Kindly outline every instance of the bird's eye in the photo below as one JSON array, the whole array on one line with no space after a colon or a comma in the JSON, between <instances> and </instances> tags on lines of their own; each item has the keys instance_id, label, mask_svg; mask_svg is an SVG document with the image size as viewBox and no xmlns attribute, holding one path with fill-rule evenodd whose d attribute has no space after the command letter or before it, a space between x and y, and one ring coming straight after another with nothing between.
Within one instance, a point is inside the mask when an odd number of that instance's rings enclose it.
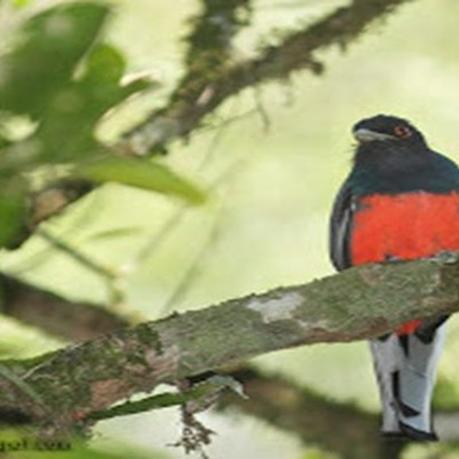
<instances>
[{"instance_id":1,"label":"bird's eye","mask_svg":"<svg viewBox=\"0 0 459 459\"><path fill-rule=\"evenodd\" d=\"M412 135L412 133L411 129L407 127L402 125L399 125L394 128L394 134L398 137L403 139L408 138Z\"/></svg>"}]
</instances>

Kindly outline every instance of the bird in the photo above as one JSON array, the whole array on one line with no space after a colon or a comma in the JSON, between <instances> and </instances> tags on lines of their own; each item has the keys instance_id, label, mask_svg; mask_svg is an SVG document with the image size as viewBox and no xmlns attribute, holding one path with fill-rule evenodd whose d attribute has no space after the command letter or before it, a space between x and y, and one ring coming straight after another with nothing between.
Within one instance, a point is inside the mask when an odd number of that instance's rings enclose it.
<instances>
[{"instance_id":1,"label":"bird","mask_svg":"<svg viewBox=\"0 0 459 459\"><path fill-rule=\"evenodd\" d=\"M408 120L390 115L380 114L360 121L352 127L352 133L357 143L354 151L351 170L335 197L331 214L329 250L332 263L338 271L369 263L387 263L438 257L459 250L459 169L455 162L430 148L423 134ZM438 363L444 342L447 315L441 315L428 322L415 318L384 335L370 340L370 347L382 408L381 432L383 436L393 439L420 441L437 441L438 437L433 427L431 403Z\"/></svg>"}]
</instances>

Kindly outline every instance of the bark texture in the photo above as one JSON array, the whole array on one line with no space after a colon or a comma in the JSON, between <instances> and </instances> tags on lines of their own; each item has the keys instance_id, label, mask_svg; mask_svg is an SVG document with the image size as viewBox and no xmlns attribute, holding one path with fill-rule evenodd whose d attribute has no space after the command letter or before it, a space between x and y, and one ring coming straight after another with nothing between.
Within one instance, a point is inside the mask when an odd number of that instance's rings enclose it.
<instances>
[{"instance_id":1,"label":"bark texture","mask_svg":"<svg viewBox=\"0 0 459 459\"><path fill-rule=\"evenodd\" d=\"M451 313L459 309L459 293L458 284L459 261L426 260L386 265L369 265L353 269L304 285L278 289L265 293L232 300L197 311L174 315L162 320L122 329L105 336L27 361L2 362L3 376L0 380L0 410L19 410L34 422L52 422L57 429L66 429L92 412L101 410L135 393L149 391L161 382L171 382L237 362L271 351L320 342L340 342L370 338L386 333L406 321L415 318L428 319L440 314Z\"/></svg>"}]
</instances>

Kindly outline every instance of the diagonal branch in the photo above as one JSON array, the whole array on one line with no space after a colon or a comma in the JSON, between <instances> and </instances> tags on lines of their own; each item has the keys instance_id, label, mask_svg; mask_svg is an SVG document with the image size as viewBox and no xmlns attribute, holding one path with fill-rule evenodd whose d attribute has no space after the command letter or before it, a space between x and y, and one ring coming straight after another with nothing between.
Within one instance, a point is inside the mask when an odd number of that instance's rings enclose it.
<instances>
[{"instance_id":1,"label":"diagonal branch","mask_svg":"<svg viewBox=\"0 0 459 459\"><path fill-rule=\"evenodd\" d=\"M202 72L211 71L217 66L224 65L227 60L231 58L232 40L241 27L248 25L251 11L251 0L201 0L203 8L201 13L192 19L193 29L186 39L189 46L185 60L187 72L179 86L185 85L195 78L199 78Z\"/></svg>"},{"instance_id":2,"label":"diagonal branch","mask_svg":"<svg viewBox=\"0 0 459 459\"><path fill-rule=\"evenodd\" d=\"M0 274L0 283L2 299L2 305L0 309L0 313L14 318L39 328L54 336L74 341L83 341L128 325L127 321L111 312L106 308L93 304L81 302L73 302L63 298L51 292L34 287L4 274Z\"/></svg>"},{"instance_id":3,"label":"diagonal branch","mask_svg":"<svg viewBox=\"0 0 459 459\"><path fill-rule=\"evenodd\" d=\"M266 376L251 368L232 371L231 375L243 384L246 398L237 397L231 394L224 398L218 407L221 410L236 409L240 412L256 417L276 427L297 435L307 445L316 445L327 451L332 451L344 459L396 459L405 446L403 442L388 443L383 440L379 431L379 420L377 415L365 411L350 403L345 403L334 400L329 400L309 389L300 387L279 376ZM331 434L331 426L339 426L339 435Z\"/></svg>"},{"instance_id":4,"label":"diagonal branch","mask_svg":"<svg viewBox=\"0 0 459 459\"><path fill-rule=\"evenodd\" d=\"M237 31L249 21L241 18L241 10L250 18L251 0L203 0L203 12L193 20L194 28L188 38L190 45L185 61L187 67L185 75L173 92L166 106L154 112L145 120L125 135L123 140L113 147L113 153L122 155L147 154L153 151L165 151L171 141L185 137L201 126L204 117L212 113L225 101L248 87L253 87L270 80L286 78L294 71L307 69L317 74L323 71L323 65L316 60L315 52L334 45L345 47L364 33L371 24L393 12L397 7L412 0L353 0L350 6L339 8L324 18L302 30L289 33L278 46L266 47L257 58L236 63L231 60L231 40ZM39 192L34 196L31 215L31 226L21 237L21 242L28 237L38 223L61 211L69 204L82 197L95 187L91 184L65 180L48 186L44 193Z\"/></svg>"},{"instance_id":5,"label":"diagonal branch","mask_svg":"<svg viewBox=\"0 0 459 459\"><path fill-rule=\"evenodd\" d=\"M306 445L317 445L322 449L336 453L343 459L382 459L402 457L402 451L413 442L407 441L389 442L380 435L380 421L378 415L364 410L351 403L328 399L308 388L299 386L278 375L264 375L255 369L248 367L232 370L231 375L243 384L246 398L238 397L231 393L220 401L217 409L225 411L237 409L237 411L253 416L278 428L297 435ZM457 442L459 435L459 416L457 411L445 412L440 411L434 417L434 424L442 442ZM330 426L338 426L339 435L332 434Z\"/></svg>"},{"instance_id":6,"label":"diagonal branch","mask_svg":"<svg viewBox=\"0 0 459 459\"><path fill-rule=\"evenodd\" d=\"M301 286L277 289L266 293L228 301L222 304L125 329L100 338L31 360L2 363L2 367L16 377L0 379L0 410L21 410L25 416L36 422L52 422L56 429L66 429L92 412L101 410L135 393L152 390L158 383L171 382L271 351L320 342L339 342L370 338L386 333L406 321L415 318L427 319L442 314L459 310L458 261L423 260L416 262L365 266Z\"/></svg>"},{"instance_id":7,"label":"diagonal branch","mask_svg":"<svg viewBox=\"0 0 459 459\"><path fill-rule=\"evenodd\" d=\"M246 367L238 367L228 373L243 385L246 398L230 395L221 399L219 410L237 409L247 415L253 416L298 436L306 445L315 444L328 451L338 452L344 459L366 459L370 457L376 459L396 458L398 452L394 448L398 447L402 452L404 444L388 444L380 437L378 416L362 410L351 404L328 399L306 387L300 387L276 375L264 375L254 368ZM71 302L50 293L3 275L2 280L2 294L4 301L2 313L39 328L57 337L75 341L93 339L102 334L111 332L128 324L127 320L122 319L105 308L95 305ZM459 417L456 410L450 413L439 413L435 418L436 429L443 441L457 441L459 434ZM330 425L340 425L340 436L330 435Z\"/></svg>"},{"instance_id":8,"label":"diagonal branch","mask_svg":"<svg viewBox=\"0 0 459 459\"><path fill-rule=\"evenodd\" d=\"M279 45L265 48L257 58L236 63L224 62L207 72L198 72L194 78L187 74L173 93L166 107L152 113L146 121L126 134L125 141L119 146L123 151L133 154L147 154L155 150L163 150L168 142L176 138L186 136L200 124L205 116L211 113L227 99L248 87L272 80L286 78L294 71L307 69L318 75L323 71L323 65L316 60L315 52L334 45L345 47L360 36L370 24L392 12L400 5L411 0L355 0L348 6L339 8L324 18L302 30L291 33ZM200 59L197 55L193 65L199 69ZM206 54L203 62L208 63L208 58Z\"/></svg>"}]
</instances>

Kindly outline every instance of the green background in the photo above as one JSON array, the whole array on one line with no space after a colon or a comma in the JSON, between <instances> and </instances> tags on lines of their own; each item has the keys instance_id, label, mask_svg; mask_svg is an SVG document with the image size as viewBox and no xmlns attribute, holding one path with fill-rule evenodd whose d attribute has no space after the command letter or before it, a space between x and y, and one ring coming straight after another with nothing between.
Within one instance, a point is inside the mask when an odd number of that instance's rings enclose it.
<instances>
[{"instance_id":1,"label":"green background","mask_svg":"<svg viewBox=\"0 0 459 459\"><path fill-rule=\"evenodd\" d=\"M48 225L48 229L103 264L122 273L116 287L126 294L123 303L116 306L123 312L155 319L173 310L197 308L249 293L265 291L269 288L306 282L333 273L327 254L328 218L334 195L350 166L354 144L349 131L355 121L381 112L406 117L423 131L432 147L459 161L459 36L457 26L459 3L454 0L419 0L401 7L399 12L374 26L345 52L337 47L318 54L326 65L326 72L320 78L301 71L288 80L249 90L226 102L205 128L196 132L187 143L175 141L165 162L200 185L213 188L207 205L187 208L171 198L111 184L86 197ZM130 72L148 72L162 85L149 95L132 99L103 122L98 133L102 139L113 139L117 132L139 121L149 109L162 106L182 71L181 58L186 48L183 39L189 29L186 19L199 10L197 0L118 0L106 34L126 55ZM332 398L350 400L365 408L378 410L378 400L366 343L307 346L260 357L254 361L268 372L281 372L297 382L308 385ZM39 238L32 238L20 251L0 256L0 268L73 299L109 302L111 289L106 281L50 247ZM200 417L218 433L208 451L212 458L276 458L327 457L306 449L295 436L274 430L251 418L206 413ZM243 59L255 53L259 43L276 43L278 39L273 29L294 28L315 20L345 1L319 1L257 0L252 27L237 37L234 59ZM176 408L100 423L94 443L98 447L118 449L118 441L161 452L168 457L182 457L182 452L164 446L177 440L180 420ZM3 317L0 323L0 349L8 356L30 356L62 344ZM456 364L459 341L458 318L451 319L449 337L440 368L441 377L459 390L459 371ZM34 0L24 9L12 10L7 2L0 3L0 38L11 32L20 16L53 2ZM168 218L181 215L167 235L158 242L157 237ZM406 457L424 458L428 447L408 450ZM265 123L256 105L261 103L270 123Z\"/></svg>"}]
</instances>

